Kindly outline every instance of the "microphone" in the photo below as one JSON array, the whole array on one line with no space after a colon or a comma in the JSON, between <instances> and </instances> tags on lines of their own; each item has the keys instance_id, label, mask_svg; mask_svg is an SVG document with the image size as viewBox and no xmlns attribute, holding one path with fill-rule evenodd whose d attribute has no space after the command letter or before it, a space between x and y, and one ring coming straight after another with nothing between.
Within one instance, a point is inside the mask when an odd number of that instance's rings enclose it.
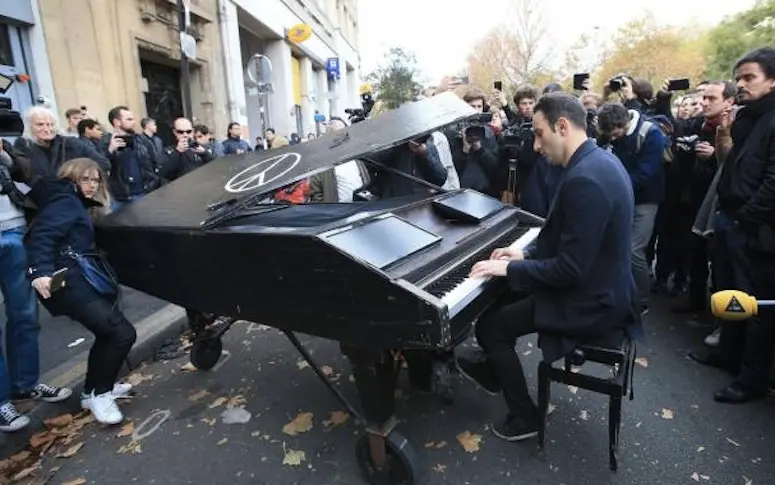
<instances>
[{"instance_id":1,"label":"microphone","mask_svg":"<svg viewBox=\"0 0 775 485\"><path fill-rule=\"evenodd\" d=\"M714 316L723 320L734 321L742 321L757 315L760 306L775 306L775 300L758 300L753 296L738 290L723 290L715 293L711 295L710 300L711 311Z\"/></svg>"}]
</instances>

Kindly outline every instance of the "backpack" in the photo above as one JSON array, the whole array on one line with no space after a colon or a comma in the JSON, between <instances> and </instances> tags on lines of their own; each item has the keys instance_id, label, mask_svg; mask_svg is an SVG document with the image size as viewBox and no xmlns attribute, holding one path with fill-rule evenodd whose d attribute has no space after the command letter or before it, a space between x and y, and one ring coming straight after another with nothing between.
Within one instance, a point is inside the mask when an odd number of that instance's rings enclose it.
<instances>
[{"instance_id":1,"label":"backpack","mask_svg":"<svg viewBox=\"0 0 775 485\"><path fill-rule=\"evenodd\" d=\"M663 163L671 163L674 159L675 155L672 149L672 141L674 130L671 120L666 115L655 115L644 119L638 131L636 142L636 153L639 153L642 145L649 131L652 127L656 127L661 132L665 138L665 148L663 154Z\"/></svg>"}]
</instances>

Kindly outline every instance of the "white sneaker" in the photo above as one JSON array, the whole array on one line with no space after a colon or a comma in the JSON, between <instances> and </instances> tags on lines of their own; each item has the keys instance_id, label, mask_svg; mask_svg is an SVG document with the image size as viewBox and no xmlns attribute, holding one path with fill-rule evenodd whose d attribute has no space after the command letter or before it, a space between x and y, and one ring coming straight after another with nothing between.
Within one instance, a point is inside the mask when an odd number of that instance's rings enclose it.
<instances>
[{"instance_id":1,"label":"white sneaker","mask_svg":"<svg viewBox=\"0 0 775 485\"><path fill-rule=\"evenodd\" d=\"M0 407L0 431L7 432L15 432L29 425L31 419L19 413L11 402L8 402L1 406Z\"/></svg>"},{"instance_id":2,"label":"white sneaker","mask_svg":"<svg viewBox=\"0 0 775 485\"><path fill-rule=\"evenodd\" d=\"M116 383L113 388L111 392L114 398L121 398L126 396L132 390L133 386L128 383ZM87 402L91 395L81 393L81 408L85 410L89 410Z\"/></svg>"},{"instance_id":3,"label":"white sneaker","mask_svg":"<svg viewBox=\"0 0 775 485\"><path fill-rule=\"evenodd\" d=\"M107 392L96 396L93 391L91 394L86 396L82 395L82 405L85 405L85 409L90 410L96 421L101 423L111 425L117 424L123 421L123 415L116 403L112 392Z\"/></svg>"}]
</instances>

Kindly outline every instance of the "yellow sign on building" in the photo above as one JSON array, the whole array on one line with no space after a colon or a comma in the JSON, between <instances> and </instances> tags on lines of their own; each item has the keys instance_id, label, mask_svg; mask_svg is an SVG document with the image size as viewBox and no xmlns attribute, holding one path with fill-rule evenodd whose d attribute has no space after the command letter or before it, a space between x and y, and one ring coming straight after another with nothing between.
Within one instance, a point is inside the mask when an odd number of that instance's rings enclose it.
<instances>
[{"instance_id":1,"label":"yellow sign on building","mask_svg":"<svg viewBox=\"0 0 775 485\"><path fill-rule=\"evenodd\" d=\"M294 104L300 106L302 103L302 92L301 73L301 69L300 62L298 58L292 56L291 61L292 78L293 94Z\"/></svg>"}]
</instances>

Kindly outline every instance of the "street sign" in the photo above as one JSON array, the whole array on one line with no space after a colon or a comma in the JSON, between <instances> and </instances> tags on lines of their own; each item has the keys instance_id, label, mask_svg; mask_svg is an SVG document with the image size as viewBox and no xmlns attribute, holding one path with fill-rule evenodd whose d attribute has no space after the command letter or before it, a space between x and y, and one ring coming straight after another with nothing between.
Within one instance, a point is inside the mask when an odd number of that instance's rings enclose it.
<instances>
[{"instance_id":1,"label":"street sign","mask_svg":"<svg viewBox=\"0 0 775 485\"><path fill-rule=\"evenodd\" d=\"M258 87L271 83L272 64L269 58L261 54L254 54L249 60L247 64L246 71L248 82L252 85Z\"/></svg>"},{"instance_id":2,"label":"street sign","mask_svg":"<svg viewBox=\"0 0 775 485\"><path fill-rule=\"evenodd\" d=\"M184 56L190 60L196 60L196 39L191 35L185 32L180 32L180 38L181 50Z\"/></svg>"}]
</instances>

